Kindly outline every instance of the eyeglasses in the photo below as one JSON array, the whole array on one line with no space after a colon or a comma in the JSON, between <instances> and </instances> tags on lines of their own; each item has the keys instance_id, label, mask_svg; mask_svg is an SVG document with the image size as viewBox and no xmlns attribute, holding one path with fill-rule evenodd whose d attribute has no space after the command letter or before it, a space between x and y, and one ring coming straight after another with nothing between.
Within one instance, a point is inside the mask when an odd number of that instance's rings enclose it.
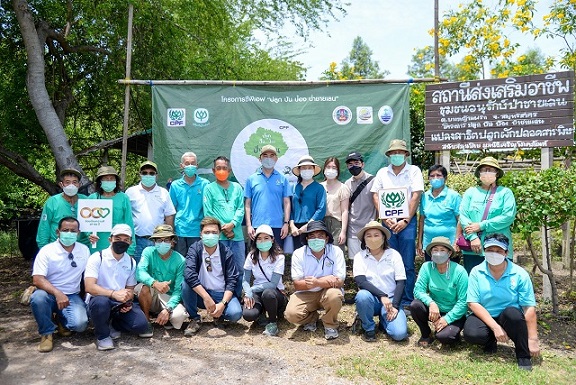
<instances>
[{"instance_id":1,"label":"eyeglasses","mask_svg":"<svg viewBox=\"0 0 576 385\"><path fill-rule=\"evenodd\" d=\"M78 267L77 266L76 262L74 261L74 257L72 253L69 253L68 258L71 262L71 266L74 268Z\"/></svg>"},{"instance_id":2,"label":"eyeglasses","mask_svg":"<svg viewBox=\"0 0 576 385\"><path fill-rule=\"evenodd\" d=\"M204 261L205 261L206 269L208 272L212 272L212 268L211 259L209 256L207 256Z\"/></svg>"},{"instance_id":3,"label":"eyeglasses","mask_svg":"<svg viewBox=\"0 0 576 385\"><path fill-rule=\"evenodd\" d=\"M152 171L148 172L144 171L140 173L142 174L140 175L148 175L155 176L156 174L157 173Z\"/></svg>"}]
</instances>

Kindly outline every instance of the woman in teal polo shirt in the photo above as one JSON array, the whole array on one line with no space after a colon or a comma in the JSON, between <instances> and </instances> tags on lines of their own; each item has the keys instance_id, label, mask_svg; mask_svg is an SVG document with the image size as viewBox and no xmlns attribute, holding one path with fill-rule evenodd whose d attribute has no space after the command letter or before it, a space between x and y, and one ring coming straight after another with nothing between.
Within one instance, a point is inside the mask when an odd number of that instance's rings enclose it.
<instances>
[{"instance_id":1,"label":"woman in teal polo shirt","mask_svg":"<svg viewBox=\"0 0 576 385\"><path fill-rule=\"evenodd\" d=\"M425 251L433 238L441 236L449 238L451 244L454 244L459 213L462 198L457 192L446 186L447 175L447 171L444 166L436 164L429 168L428 175L431 189L425 192L421 197L418 228L417 251L420 256L424 256L426 261L431 261L431 256Z\"/></svg>"}]
</instances>

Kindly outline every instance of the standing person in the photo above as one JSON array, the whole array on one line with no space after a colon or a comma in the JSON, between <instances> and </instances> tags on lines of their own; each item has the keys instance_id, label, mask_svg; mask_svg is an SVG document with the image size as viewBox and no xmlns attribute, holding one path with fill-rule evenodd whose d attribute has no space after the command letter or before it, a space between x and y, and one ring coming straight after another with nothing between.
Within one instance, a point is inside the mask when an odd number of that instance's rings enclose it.
<instances>
[{"instance_id":1,"label":"standing person","mask_svg":"<svg viewBox=\"0 0 576 385\"><path fill-rule=\"evenodd\" d=\"M60 172L60 180L59 185L64 192L49 197L44 205L40 219L36 239L37 244L39 248L54 242L58 238L57 231L60 220L65 217L77 217L78 208L77 205L78 199L85 199L87 196L77 193L82 175L78 170L72 169L65 169ZM89 244L87 235L84 233L79 233L78 237L78 241L88 246Z\"/></svg>"},{"instance_id":2,"label":"standing person","mask_svg":"<svg viewBox=\"0 0 576 385\"><path fill-rule=\"evenodd\" d=\"M343 294L342 289L346 273L345 260L341 249L333 245L333 238L322 221L311 221L301 236L304 246L294 251L292 256L291 273L295 291L290 297L284 316L288 322L298 325L304 325L303 330L314 332L317 328L317 321L319 317L318 310L323 308L324 314L321 318L324 326L325 338L329 340L338 338L338 314L342 306Z\"/></svg>"},{"instance_id":3,"label":"standing person","mask_svg":"<svg viewBox=\"0 0 576 385\"><path fill-rule=\"evenodd\" d=\"M435 331L435 337L443 344L452 345L460 341L460 332L464 325L467 308L466 297L468 282L468 276L464 268L456 262L449 260L454 252L451 241L446 237L439 236L432 239L427 246L427 254L431 256L432 260L424 263L420 268L414 291L414 300L410 306L412 317L420 329L421 337L418 342L419 347L428 347L432 342L431 332L429 321L433 324Z\"/></svg>"},{"instance_id":4,"label":"standing person","mask_svg":"<svg viewBox=\"0 0 576 385\"><path fill-rule=\"evenodd\" d=\"M122 331L140 334L148 332L148 321L137 303L133 303L134 289L137 283L135 275L136 267L135 261L126 253L132 241L132 231L129 225L123 224L118 224L113 227L109 240L111 247L95 253L90 256L87 264L84 278L86 291L89 295L87 299L90 316L95 330L97 350L109 350L114 349L113 339L119 338Z\"/></svg>"},{"instance_id":5,"label":"standing person","mask_svg":"<svg viewBox=\"0 0 576 385\"><path fill-rule=\"evenodd\" d=\"M138 297L140 306L147 320L150 320L150 311L158 314L155 322L168 328L173 327L179 330L188 315L184 307L181 303L181 289L185 265L185 260L183 256L173 249L176 243L176 238L172 226L163 224L156 227L150 239L154 242L154 246L144 249L141 261L136 268L136 278L139 283L136 287L135 292ZM149 323L148 331L140 336L145 336L153 333L153 329Z\"/></svg>"},{"instance_id":6,"label":"standing person","mask_svg":"<svg viewBox=\"0 0 576 385\"><path fill-rule=\"evenodd\" d=\"M374 206L379 209L378 191L385 188L396 187L406 187L409 201L409 209L408 218L400 219L384 219L384 224L391 232L390 247L398 251L402 257L403 263L406 270L406 282L404 294L402 300L402 306L409 306L413 299L413 293L416 276L415 268L417 217L416 215L424 187L423 177L419 167L406 163L407 158L410 154L404 140L395 139L391 141L386 154L390 159L390 165L379 170L376 176L372 187Z\"/></svg>"},{"instance_id":7,"label":"standing person","mask_svg":"<svg viewBox=\"0 0 576 385\"><path fill-rule=\"evenodd\" d=\"M157 185L157 176L158 172L156 163L149 161L145 161L140 166L140 175L141 181L138 185L130 187L126 191L131 203L136 243L134 258L137 264L139 262L143 249L149 246L153 246L153 242L149 240L149 236L153 233L154 228L158 225L164 223L173 226L176 211L167 190Z\"/></svg>"},{"instance_id":8,"label":"standing person","mask_svg":"<svg viewBox=\"0 0 576 385\"><path fill-rule=\"evenodd\" d=\"M171 185L169 193L172 201L176 210L176 214L174 222L175 226L175 231L178 238L176 249L181 255L186 255L190 246L194 243L200 240L200 222L204 218L203 201L204 188L210 183L207 180L197 175L198 164L196 154L192 152L187 152L182 155L180 164L183 174L182 178L175 180Z\"/></svg>"},{"instance_id":9,"label":"standing person","mask_svg":"<svg viewBox=\"0 0 576 385\"><path fill-rule=\"evenodd\" d=\"M293 174L298 177L298 183L295 185L292 200L290 224L290 229L294 244L294 249L300 248L303 245L299 236L306 232L306 227L310 221L320 221L324 219L326 212L326 190L312 178L321 172L321 168L316 164L311 156L306 155L301 157L297 165L292 170Z\"/></svg>"},{"instance_id":10,"label":"standing person","mask_svg":"<svg viewBox=\"0 0 576 385\"><path fill-rule=\"evenodd\" d=\"M275 238L280 246L284 247L284 240L289 233L289 224L291 208L291 199L292 193L288 180L285 176L274 169L274 167L278 159L276 148L271 145L266 145L261 148L260 154L261 168L248 178L246 182L244 194L245 198L245 213L247 232L251 240L255 240L255 229L263 224L267 224L273 229Z\"/></svg>"},{"instance_id":11,"label":"standing person","mask_svg":"<svg viewBox=\"0 0 576 385\"><path fill-rule=\"evenodd\" d=\"M96 191L87 198L92 199L111 199L113 203L112 212L112 225L124 223L134 229L131 204L129 196L120 191L120 179L115 169L110 166L103 166L98 169L95 181L95 185ZM93 252L103 250L109 246L109 242L110 232L101 232L96 235L90 234L89 239L91 243L96 243L96 247L91 249ZM133 240L127 252L130 255L134 255L136 243L134 236Z\"/></svg>"},{"instance_id":12,"label":"standing person","mask_svg":"<svg viewBox=\"0 0 576 385\"><path fill-rule=\"evenodd\" d=\"M350 194L350 189L343 183L339 181L340 171L340 164L337 158L330 157L325 161L323 170L326 180L320 184L326 189L326 215L324 219L328 229L343 252L346 242L346 238L348 223L348 218Z\"/></svg>"},{"instance_id":13,"label":"standing person","mask_svg":"<svg viewBox=\"0 0 576 385\"><path fill-rule=\"evenodd\" d=\"M276 336L279 332L277 321L286 307L287 299L283 292L285 288L282 281L285 264L285 258L279 246L275 241L272 229L267 225L260 225L256 231L256 238L246 259L243 270L244 271L242 284L245 292L243 312L244 319L249 322L257 320L261 317L265 318L266 326L263 334L269 336ZM252 277L255 278L251 285Z\"/></svg>"},{"instance_id":14,"label":"standing person","mask_svg":"<svg viewBox=\"0 0 576 385\"><path fill-rule=\"evenodd\" d=\"M485 262L475 266L470 274L467 295L468 306L473 313L467 319L464 326L464 338L469 343L481 345L486 353L496 353L498 342L505 342L511 339L514 343L518 367L524 370L532 370L531 357L539 356L540 350L537 329L537 318L535 308L536 302L532 282L527 272L507 258L510 247L509 238L502 234L492 234L485 237L484 242L484 250Z\"/></svg>"},{"instance_id":15,"label":"standing person","mask_svg":"<svg viewBox=\"0 0 576 385\"><path fill-rule=\"evenodd\" d=\"M389 246L390 234L389 230L376 221L370 221L358 234L363 249L354 257L353 270L353 275L359 290L355 298L357 314L361 321L364 332L363 339L367 342L376 342L376 326L374 320L375 315L379 315L379 328L387 333L394 341L401 341L408 336L406 314L400 306L406 277L402 259L398 252Z\"/></svg>"},{"instance_id":16,"label":"standing person","mask_svg":"<svg viewBox=\"0 0 576 385\"><path fill-rule=\"evenodd\" d=\"M464 266L469 275L473 267L484 261L482 242L486 234L498 232L504 234L510 241L510 246L508 250L509 258L513 259L512 237L510 228L515 218L516 212L516 203L513 193L508 187L498 186L498 180L505 174L494 157L487 157L481 160L475 171L475 175L479 180L479 186L468 188L464 194L460 208L460 225L459 229L465 238L470 241L471 250L462 250Z\"/></svg>"},{"instance_id":17,"label":"standing person","mask_svg":"<svg viewBox=\"0 0 576 385\"><path fill-rule=\"evenodd\" d=\"M425 192L422 196L420 203L420 212L418 226L418 232L417 251L420 256L424 256L426 261L431 261L431 256L425 250L432 239L436 237L443 236L449 239L451 244L455 244L457 223L459 218L459 211L462 198L457 192L446 186L446 182L448 173L445 167L437 164L430 167L428 174L431 189Z\"/></svg>"},{"instance_id":18,"label":"standing person","mask_svg":"<svg viewBox=\"0 0 576 385\"><path fill-rule=\"evenodd\" d=\"M69 336L71 331L82 332L87 328L88 318L85 304L80 296L80 283L89 255L89 249L84 245L76 242L79 234L79 221L73 217L64 217L59 222L56 232L57 240L42 247L35 258L32 275L34 284L37 288L31 297L31 306L33 315L38 325L38 331L41 336L41 341L38 347L39 352L50 352L53 348L53 334L58 328L58 333L62 336ZM56 316L54 325L53 312Z\"/></svg>"},{"instance_id":19,"label":"standing person","mask_svg":"<svg viewBox=\"0 0 576 385\"><path fill-rule=\"evenodd\" d=\"M243 191L240 184L229 180L230 168L230 162L228 158L224 156L219 156L214 161L213 170L216 180L205 187L204 192L204 215L216 218L223 224L220 238L220 242L230 248L234 255L234 259L238 271L242 273L246 253L246 249L242 227L242 222L245 214L244 207ZM242 282L239 278L235 291L236 297L240 299L242 292Z\"/></svg>"},{"instance_id":20,"label":"standing person","mask_svg":"<svg viewBox=\"0 0 576 385\"><path fill-rule=\"evenodd\" d=\"M186 265L184 275L184 281L182 285L182 300L191 320L183 336L190 337L200 330L200 317L198 313L198 308L206 309L209 315L213 318L216 325L220 325L224 319L236 323L242 316L242 309L238 298L233 295L239 275L232 251L220 242L221 224L216 218L206 216L201 222L201 241L196 242L190 247L186 256Z\"/></svg>"},{"instance_id":21,"label":"standing person","mask_svg":"<svg viewBox=\"0 0 576 385\"><path fill-rule=\"evenodd\" d=\"M373 182L374 176L363 170L365 165L362 154L355 152L351 152L346 158L346 163L348 170L353 176L345 181L345 185L350 189L349 212L348 217L347 238L348 258L352 260L357 253L361 250L361 243L356 234L369 222L377 218L377 211L374 205L371 190Z\"/></svg>"}]
</instances>

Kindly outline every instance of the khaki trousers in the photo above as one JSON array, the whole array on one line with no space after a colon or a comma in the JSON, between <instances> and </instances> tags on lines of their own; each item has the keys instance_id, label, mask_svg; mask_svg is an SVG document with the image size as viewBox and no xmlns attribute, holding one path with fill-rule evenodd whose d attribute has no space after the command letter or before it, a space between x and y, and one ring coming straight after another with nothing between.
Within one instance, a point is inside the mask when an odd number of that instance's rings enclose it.
<instances>
[{"instance_id":1,"label":"khaki trousers","mask_svg":"<svg viewBox=\"0 0 576 385\"><path fill-rule=\"evenodd\" d=\"M341 289L337 288L327 288L316 292L306 291L298 292L291 295L284 315L285 319L293 324L299 325L303 325L315 322L319 319L318 309L324 309L325 313L321 318L324 327L337 329L339 325L338 320L338 314L342 306L343 296Z\"/></svg>"}]
</instances>

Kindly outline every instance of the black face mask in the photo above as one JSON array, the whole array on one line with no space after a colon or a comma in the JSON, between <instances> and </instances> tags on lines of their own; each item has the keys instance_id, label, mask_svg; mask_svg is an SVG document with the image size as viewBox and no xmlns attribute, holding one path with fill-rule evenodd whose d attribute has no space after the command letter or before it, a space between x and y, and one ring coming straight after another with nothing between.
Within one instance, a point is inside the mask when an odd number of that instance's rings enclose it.
<instances>
[{"instance_id":1,"label":"black face mask","mask_svg":"<svg viewBox=\"0 0 576 385\"><path fill-rule=\"evenodd\" d=\"M362 171L362 167L360 166L355 166L357 165L353 166L348 169L350 173L354 176L355 176L359 175Z\"/></svg>"},{"instance_id":2,"label":"black face mask","mask_svg":"<svg viewBox=\"0 0 576 385\"><path fill-rule=\"evenodd\" d=\"M117 254L122 254L126 252L130 245L126 242L121 241L117 241L112 243L112 250Z\"/></svg>"}]
</instances>

